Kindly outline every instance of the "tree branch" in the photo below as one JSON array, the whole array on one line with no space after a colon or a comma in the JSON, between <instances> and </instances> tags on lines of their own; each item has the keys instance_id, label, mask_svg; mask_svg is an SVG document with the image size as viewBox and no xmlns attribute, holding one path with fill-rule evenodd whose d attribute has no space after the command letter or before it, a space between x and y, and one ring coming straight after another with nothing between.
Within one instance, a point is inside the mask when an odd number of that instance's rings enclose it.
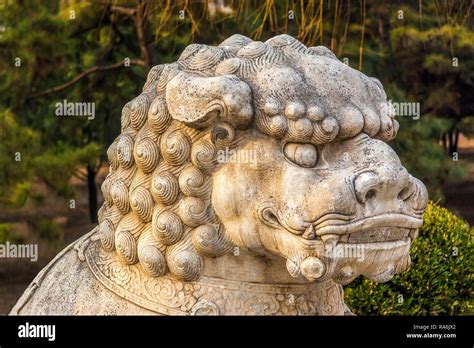
<instances>
[{"instance_id":1,"label":"tree branch","mask_svg":"<svg viewBox=\"0 0 474 348\"><path fill-rule=\"evenodd\" d=\"M97 24L96 24L91 25L91 26L80 29L77 31L70 34L69 37L75 37L83 34L89 31L97 28Z\"/></svg>"},{"instance_id":2,"label":"tree branch","mask_svg":"<svg viewBox=\"0 0 474 348\"><path fill-rule=\"evenodd\" d=\"M89 69L81 73L71 80L59 86L54 87L38 93L33 94L27 97L28 100L37 98L56 93L64 90L68 88L76 83L85 77L89 75L97 72L111 70L119 68L124 66L124 62L119 62L114 64L102 66L96 66ZM146 67L146 63L144 61L131 59L130 62L131 65L137 65L141 66Z\"/></svg>"},{"instance_id":3,"label":"tree branch","mask_svg":"<svg viewBox=\"0 0 474 348\"><path fill-rule=\"evenodd\" d=\"M151 38L151 34L147 25L147 18L149 9L149 5L146 1L138 0L138 4L134 18L136 34L142 57L145 62L148 69L157 64L157 58L153 49L149 47L149 43Z\"/></svg>"},{"instance_id":4,"label":"tree branch","mask_svg":"<svg viewBox=\"0 0 474 348\"><path fill-rule=\"evenodd\" d=\"M87 176L84 174L80 172L76 172L72 174L74 175L73 176L83 181L86 181L87 180Z\"/></svg>"},{"instance_id":5,"label":"tree branch","mask_svg":"<svg viewBox=\"0 0 474 348\"><path fill-rule=\"evenodd\" d=\"M155 51L150 47L150 43L152 40L152 35L148 26L147 27L150 4L147 0L137 0L137 7L133 8L122 6L110 5L109 1L103 0L95 0L107 6L110 12L125 15L132 18L134 22L135 31L137 39L137 42L141 52L141 57L145 63L145 67L149 69L158 63L158 58Z\"/></svg>"},{"instance_id":6,"label":"tree branch","mask_svg":"<svg viewBox=\"0 0 474 348\"><path fill-rule=\"evenodd\" d=\"M135 8L129 8L121 6L110 6L110 10L113 12L114 12L130 16L135 16L135 15L137 11Z\"/></svg>"},{"instance_id":7,"label":"tree branch","mask_svg":"<svg viewBox=\"0 0 474 348\"><path fill-rule=\"evenodd\" d=\"M4 213L2 212L1 218L2 222L9 223L9 222L14 223L19 221L34 222L40 219L51 219L58 216L64 216L71 213L63 209L51 209L51 207L36 207L33 212L31 209L9 209Z\"/></svg>"}]
</instances>

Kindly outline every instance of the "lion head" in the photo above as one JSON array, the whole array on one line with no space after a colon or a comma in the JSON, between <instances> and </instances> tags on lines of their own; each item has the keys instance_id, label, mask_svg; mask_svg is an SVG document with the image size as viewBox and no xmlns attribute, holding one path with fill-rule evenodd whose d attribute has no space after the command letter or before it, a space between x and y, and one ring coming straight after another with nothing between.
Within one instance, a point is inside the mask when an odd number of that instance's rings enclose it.
<instances>
[{"instance_id":1,"label":"lion head","mask_svg":"<svg viewBox=\"0 0 474 348\"><path fill-rule=\"evenodd\" d=\"M396 136L398 123L380 82L342 63L325 47L307 47L289 35L280 35L261 43L235 34L217 47L194 44L187 47L176 63L155 66L150 71L142 93L123 108L120 134L107 151L111 169L101 188L105 201L99 212L101 242L104 249L116 252L125 264L140 264L149 275L159 277L169 273L186 281L198 279L203 269L203 257L217 257L240 247L260 255L278 255L286 259L286 268L293 277L307 281L334 280L343 285L361 274L377 281L386 281L409 266L409 248L422 222L422 215L427 203L427 192L423 184L408 173L393 150L385 142ZM347 254L348 247L360 249L364 254L354 257ZM230 152L248 154L230 160L221 154Z\"/></svg>"}]
</instances>

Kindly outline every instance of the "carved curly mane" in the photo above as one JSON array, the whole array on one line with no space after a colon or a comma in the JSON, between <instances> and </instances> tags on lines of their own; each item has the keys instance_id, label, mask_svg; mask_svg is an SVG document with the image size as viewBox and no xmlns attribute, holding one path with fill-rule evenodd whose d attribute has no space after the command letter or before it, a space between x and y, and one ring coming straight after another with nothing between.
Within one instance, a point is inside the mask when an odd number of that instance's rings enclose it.
<instances>
[{"instance_id":1,"label":"carved curly mane","mask_svg":"<svg viewBox=\"0 0 474 348\"><path fill-rule=\"evenodd\" d=\"M363 108L353 106L338 111L321 95L312 95L311 87L294 89L290 87L305 85L304 72L297 70L292 62L308 55L315 55L334 64L341 64L330 50L324 47L305 47L302 43L287 35L281 35L264 42L256 42L239 35L234 35L217 47L189 45L176 63L156 66L150 71L142 93L123 108L121 122L121 133L107 150L111 169L101 188L105 201L99 212L101 240L104 250L116 251L125 264L141 264L146 273L157 277L170 273L183 280L198 279L203 266L202 256L218 256L230 251L233 247L211 205L212 173L222 165L217 162L218 151L235 145L245 130L254 126L262 133L282 140L323 144L351 137L362 132L383 140L388 140L395 136L398 127L392 110L387 106L385 94L379 82L359 74L360 84L353 88L366 88L371 99ZM259 88L261 78L274 81L274 88L264 91ZM201 81L208 81L210 87L204 92L200 89ZM277 73L264 75L268 65ZM289 87L284 92L279 89L283 82ZM313 100L313 105L302 101ZM349 89L340 93L351 94Z\"/></svg>"}]
</instances>

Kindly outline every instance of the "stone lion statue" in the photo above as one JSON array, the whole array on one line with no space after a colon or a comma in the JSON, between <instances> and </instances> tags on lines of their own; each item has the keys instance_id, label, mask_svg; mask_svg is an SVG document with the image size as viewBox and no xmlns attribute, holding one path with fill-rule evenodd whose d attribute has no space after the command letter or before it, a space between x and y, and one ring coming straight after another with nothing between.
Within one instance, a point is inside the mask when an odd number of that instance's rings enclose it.
<instances>
[{"instance_id":1,"label":"stone lion statue","mask_svg":"<svg viewBox=\"0 0 474 348\"><path fill-rule=\"evenodd\" d=\"M107 150L111 170L101 186L105 201L99 211L99 226L65 249L37 276L12 310L11 314L159 314L163 315L232 314L267 315L341 315L350 313L343 300L342 286L360 275L384 283L410 266L409 248L417 233L428 198L425 186L407 172L394 151L385 143L395 137L398 127L394 112L379 81L341 63L329 49L321 46L308 48L290 35L279 35L264 43L235 34L216 47L194 44L187 47L175 63L156 66L150 70L142 93L123 108L120 134Z\"/></svg>"}]
</instances>

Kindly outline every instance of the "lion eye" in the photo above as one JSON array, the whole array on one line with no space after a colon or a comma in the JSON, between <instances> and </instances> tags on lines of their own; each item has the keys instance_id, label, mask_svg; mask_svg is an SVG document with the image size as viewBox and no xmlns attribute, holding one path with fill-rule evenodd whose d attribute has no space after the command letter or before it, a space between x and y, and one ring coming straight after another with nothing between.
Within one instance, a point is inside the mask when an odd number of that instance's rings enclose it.
<instances>
[{"instance_id":1,"label":"lion eye","mask_svg":"<svg viewBox=\"0 0 474 348\"><path fill-rule=\"evenodd\" d=\"M287 143L284 147L284 154L289 160L298 165L303 167L310 168L314 167L318 160L318 154L317 149L314 145L310 144L291 143Z\"/></svg>"}]
</instances>

